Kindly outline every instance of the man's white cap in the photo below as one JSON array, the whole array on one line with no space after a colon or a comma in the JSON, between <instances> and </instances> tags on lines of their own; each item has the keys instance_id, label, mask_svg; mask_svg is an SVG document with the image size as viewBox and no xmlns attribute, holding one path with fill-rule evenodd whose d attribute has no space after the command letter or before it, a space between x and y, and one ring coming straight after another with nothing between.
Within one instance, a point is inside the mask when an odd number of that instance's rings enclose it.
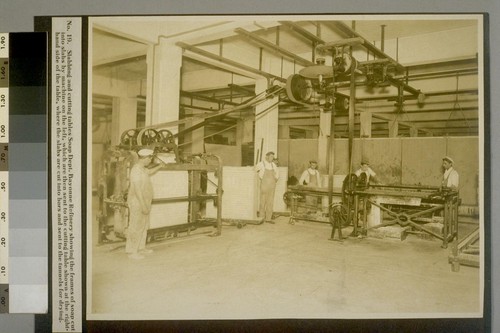
<instances>
[{"instance_id":1,"label":"man's white cap","mask_svg":"<svg viewBox=\"0 0 500 333\"><path fill-rule=\"evenodd\" d=\"M140 158L147 157L153 155L154 151L151 149L145 148L143 149L142 149L138 151L138 155Z\"/></svg>"},{"instance_id":2,"label":"man's white cap","mask_svg":"<svg viewBox=\"0 0 500 333\"><path fill-rule=\"evenodd\" d=\"M452 164L454 164L454 162L452 158L448 156L446 156L442 158L444 159L442 160L450 162Z\"/></svg>"}]
</instances>

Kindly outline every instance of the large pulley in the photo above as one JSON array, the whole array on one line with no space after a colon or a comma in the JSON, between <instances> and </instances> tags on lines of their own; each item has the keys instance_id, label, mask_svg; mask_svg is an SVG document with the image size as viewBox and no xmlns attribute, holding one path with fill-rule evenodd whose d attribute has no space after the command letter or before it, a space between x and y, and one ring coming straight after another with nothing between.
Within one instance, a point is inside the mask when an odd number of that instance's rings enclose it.
<instances>
[{"instance_id":1,"label":"large pulley","mask_svg":"<svg viewBox=\"0 0 500 333\"><path fill-rule=\"evenodd\" d=\"M137 129L130 129L123 132L120 139L121 145L129 147L133 147L138 145L137 138L138 138L139 130Z\"/></svg>"},{"instance_id":2,"label":"large pulley","mask_svg":"<svg viewBox=\"0 0 500 333\"><path fill-rule=\"evenodd\" d=\"M147 128L139 129L130 129L123 132L120 139L120 146L124 148L133 149L137 149L141 147L148 147L154 149L156 153L162 153L175 154L175 159L179 161L178 151L178 147L175 141L175 137L171 131L164 129L157 130L153 128Z\"/></svg>"},{"instance_id":3,"label":"large pulley","mask_svg":"<svg viewBox=\"0 0 500 333\"><path fill-rule=\"evenodd\" d=\"M354 192L357 186L358 181L358 177L354 173L350 173L352 174L347 175L343 182L342 187L342 202L345 204L350 202L354 200L353 195Z\"/></svg>"},{"instance_id":4,"label":"large pulley","mask_svg":"<svg viewBox=\"0 0 500 333\"><path fill-rule=\"evenodd\" d=\"M293 74L288 77L286 84L286 90L288 98L293 102L301 104L307 103L311 103L311 99L314 91L313 86L311 80L307 79L302 76L298 74Z\"/></svg>"}]
</instances>

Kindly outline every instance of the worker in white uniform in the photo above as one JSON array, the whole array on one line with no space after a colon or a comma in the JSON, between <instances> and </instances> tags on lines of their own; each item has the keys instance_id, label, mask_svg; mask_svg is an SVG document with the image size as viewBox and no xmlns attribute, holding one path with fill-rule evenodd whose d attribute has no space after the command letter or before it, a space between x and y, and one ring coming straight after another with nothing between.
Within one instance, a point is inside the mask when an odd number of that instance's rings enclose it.
<instances>
[{"instance_id":1,"label":"worker in white uniform","mask_svg":"<svg viewBox=\"0 0 500 333\"><path fill-rule=\"evenodd\" d=\"M309 166L302 174L299 180L299 185L305 185L309 187L321 187L320 172L317 170L318 166L317 161L313 160L309 160ZM314 196L306 196L306 203L309 209L313 209L313 213L317 210L318 202L318 197Z\"/></svg>"},{"instance_id":2,"label":"worker in white uniform","mask_svg":"<svg viewBox=\"0 0 500 333\"><path fill-rule=\"evenodd\" d=\"M130 183L128 191L127 202L129 210L129 223L126 234L126 246L125 250L131 259L141 259L145 257L141 254L154 252L150 249L146 249L146 241L147 231L149 227L149 214L151 209L153 196L153 187L149 176L158 171L163 165L162 161L154 167L149 169L147 167L152 161L154 152L150 149L141 149L138 152L139 159L130 170Z\"/></svg>"},{"instance_id":3,"label":"worker in white uniform","mask_svg":"<svg viewBox=\"0 0 500 333\"><path fill-rule=\"evenodd\" d=\"M370 182L371 181L375 183L379 183L376 173L370 168L370 164L368 159L367 158L363 158L361 162L361 166L360 167L355 173L355 175L359 178L363 172L366 176L366 181L368 185Z\"/></svg>"},{"instance_id":4,"label":"worker in white uniform","mask_svg":"<svg viewBox=\"0 0 500 333\"><path fill-rule=\"evenodd\" d=\"M268 152L264 160L260 162L256 165L256 170L258 174L260 181L260 191L259 214L259 218L261 218L261 223L265 222L274 224L274 221L272 221L274 198L276 184L279 178L279 171L277 166L274 162L274 152Z\"/></svg>"},{"instance_id":5,"label":"worker in white uniform","mask_svg":"<svg viewBox=\"0 0 500 333\"><path fill-rule=\"evenodd\" d=\"M458 173L453 167L454 162L452 158L448 156L444 156L442 160L442 165L444 169L443 179L442 182L442 186L456 190L458 189L459 183L459 175Z\"/></svg>"}]
</instances>

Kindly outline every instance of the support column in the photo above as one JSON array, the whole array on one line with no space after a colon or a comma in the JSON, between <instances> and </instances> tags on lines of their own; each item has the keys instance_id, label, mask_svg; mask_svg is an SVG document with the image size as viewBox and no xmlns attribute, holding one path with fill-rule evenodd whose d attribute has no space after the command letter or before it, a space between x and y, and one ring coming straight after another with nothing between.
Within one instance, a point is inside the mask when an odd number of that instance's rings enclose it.
<instances>
[{"instance_id":1,"label":"support column","mask_svg":"<svg viewBox=\"0 0 500 333\"><path fill-rule=\"evenodd\" d=\"M255 138L254 161L258 160L262 160L267 152L272 151L277 155L278 137L278 95L256 106L255 109ZM256 94L259 94L268 88L268 83L267 79L257 79L255 89ZM275 106L269 109L273 104L277 104Z\"/></svg>"},{"instance_id":2,"label":"support column","mask_svg":"<svg viewBox=\"0 0 500 333\"><path fill-rule=\"evenodd\" d=\"M147 101L151 100L151 105L147 104L147 109L151 111L146 113L146 125L149 125L178 120L179 118L179 107L181 80L182 49L174 44L162 38L159 44L154 46L154 50L148 51L148 84L148 88ZM168 128L174 133L178 133L178 127ZM149 66L151 62L154 66Z\"/></svg>"},{"instance_id":3,"label":"support column","mask_svg":"<svg viewBox=\"0 0 500 333\"><path fill-rule=\"evenodd\" d=\"M397 120L392 120L394 121L389 121L388 125L389 129L389 137L397 137L398 135L398 130L399 124Z\"/></svg>"},{"instance_id":4,"label":"support column","mask_svg":"<svg viewBox=\"0 0 500 333\"><path fill-rule=\"evenodd\" d=\"M187 143L181 146L182 151L186 153L196 154L197 153L204 153L204 127L202 127L188 133L184 134L184 143ZM204 120L193 120L186 123L185 127L190 127L198 124Z\"/></svg>"},{"instance_id":5,"label":"support column","mask_svg":"<svg viewBox=\"0 0 500 333\"><path fill-rule=\"evenodd\" d=\"M328 146L330 132L331 122L331 112L326 112L322 110L320 112L320 119L318 141L318 168L321 174L328 174L328 150L329 144Z\"/></svg>"},{"instance_id":6,"label":"support column","mask_svg":"<svg viewBox=\"0 0 500 333\"><path fill-rule=\"evenodd\" d=\"M372 114L369 112L361 112L360 115L360 137L363 138L369 138L371 137L372 127Z\"/></svg>"},{"instance_id":7,"label":"support column","mask_svg":"<svg viewBox=\"0 0 500 333\"><path fill-rule=\"evenodd\" d=\"M136 127L137 115L137 102L136 98L118 97L114 97L112 104L112 118L111 141L111 145L114 146L119 144L122 133L127 130Z\"/></svg>"},{"instance_id":8,"label":"support column","mask_svg":"<svg viewBox=\"0 0 500 333\"><path fill-rule=\"evenodd\" d=\"M253 140L253 119L251 118L242 118L237 121L236 136L236 144L239 146L246 143L254 141Z\"/></svg>"}]
</instances>

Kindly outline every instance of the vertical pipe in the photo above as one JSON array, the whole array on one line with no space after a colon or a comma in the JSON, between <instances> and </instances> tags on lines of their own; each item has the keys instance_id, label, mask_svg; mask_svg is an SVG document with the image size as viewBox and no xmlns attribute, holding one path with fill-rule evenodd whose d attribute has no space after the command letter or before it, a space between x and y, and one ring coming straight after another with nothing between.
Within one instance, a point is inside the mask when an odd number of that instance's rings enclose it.
<instances>
[{"instance_id":1,"label":"vertical pipe","mask_svg":"<svg viewBox=\"0 0 500 333\"><path fill-rule=\"evenodd\" d=\"M315 63L316 55L316 45L317 45L315 41L313 41L312 44L312 62Z\"/></svg>"},{"instance_id":2,"label":"vertical pipe","mask_svg":"<svg viewBox=\"0 0 500 333\"><path fill-rule=\"evenodd\" d=\"M334 151L335 151L334 147L335 139L334 141L335 129L335 89L332 93L330 131L328 158L328 199L329 207L331 207L333 200L333 186L334 164ZM335 70L332 65L332 73L333 71L332 80L332 84L334 87L335 79ZM332 54L333 59L335 55L335 50Z\"/></svg>"},{"instance_id":3,"label":"vertical pipe","mask_svg":"<svg viewBox=\"0 0 500 333\"><path fill-rule=\"evenodd\" d=\"M357 194L355 195L354 196L354 214L352 223L356 226L358 225L359 207L359 195ZM362 227L361 233L364 234L364 230Z\"/></svg>"},{"instance_id":4,"label":"vertical pipe","mask_svg":"<svg viewBox=\"0 0 500 333\"><path fill-rule=\"evenodd\" d=\"M280 44L280 26L277 26L276 29L276 45L279 46Z\"/></svg>"},{"instance_id":5,"label":"vertical pipe","mask_svg":"<svg viewBox=\"0 0 500 333\"><path fill-rule=\"evenodd\" d=\"M222 57L223 55L223 39L220 39L219 42L219 56Z\"/></svg>"},{"instance_id":6,"label":"vertical pipe","mask_svg":"<svg viewBox=\"0 0 500 333\"><path fill-rule=\"evenodd\" d=\"M328 194L329 203L329 207L333 204L333 186L334 164L334 151L335 151L334 147L335 139L334 141L335 129L335 112L334 101L331 107L331 118L330 127L329 150L329 156L328 169L329 183L328 187L329 191Z\"/></svg>"},{"instance_id":7,"label":"vertical pipe","mask_svg":"<svg viewBox=\"0 0 500 333\"><path fill-rule=\"evenodd\" d=\"M381 48L380 48L382 52L384 52L385 40L385 29L386 25L381 25Z\"/></svg>"},{"instance_id":8,"label":"vertical pipe","mask_svg":"<svg viewBox=\"0 0 500 333\"><path fill-rule=\"evenodd\" d=\"M281 60L281 64L280 77L283 78L283 70L284 58L282 55Z\"/></svg>"},{"instance_id":9,"label":"vertical pipe","mask_svg":"<svg viewBox=\"0 0 500 333\"><path fill-rule=\"evenodd\" d=\"M231 73L231 78L230 93L230 102L234 101L233 100L233 91L234 77L234 73Z\"/></svg>"},{"instance_id":10,"label":"vertical pipe","mask_svg":"<svg viewBox=\"0 0 500 333\"><path fill-rule=\"evenodd\" d=\"M259 54L259 68L260 72L262 70L263 54L263 49L261 46Z\"/></svg>"},{"instance_id":11,"label":"vertical pipe","mask_svg":"<svg viewBox=\"0 0 500 333\"><path fill-rule=\"evenodd\" d=\"M398 56L399 54L399 38L396 38L396 62L399 62Z\"/></svg>"},{"instance_id":12,"label":"vertical pipe","mask_svg":"<svg viewBox=\"0 0 500 333\"><path fill-rule=\"evenodd\" d=\"M218 199L217 208L217 235L221 235L222 225L222 204L223 182L223 171L222 162L220 158L218 158L219 166L218 164L217 173L218 177L217 196L217 201Z\"/></svg>"},{"instance_id":13,"label":"vertical pipe","mask_svg":"<svg viewBox=\"0 0 500 333\"><path fill-rule=\"evenodd\" d=\"M352 173L352 162L353 140L354 132L355 122L354 124L355 100L356 90L354 66L352 66L351 69L350 93L349 102L349 113L348 117L349 129L349 166L349 174Z\"/></svg>"}]
</instances>

